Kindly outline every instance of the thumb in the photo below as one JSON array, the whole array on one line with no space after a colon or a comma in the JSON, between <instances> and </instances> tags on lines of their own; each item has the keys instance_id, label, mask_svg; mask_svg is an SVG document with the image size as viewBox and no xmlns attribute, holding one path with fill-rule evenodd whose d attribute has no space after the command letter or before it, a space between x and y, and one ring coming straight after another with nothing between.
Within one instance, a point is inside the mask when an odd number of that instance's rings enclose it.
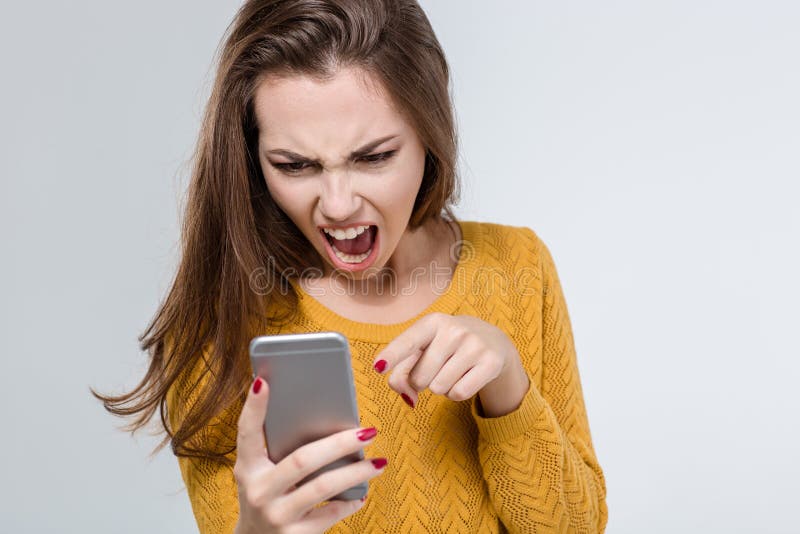
<instances>
[{"instance_id":1,"label":"thumb","mask_svg":"<svg viewBox=\"0 0 800 534\"><path fill-rule=\"evenodd\" d=\"M243 464L252 466L269 458L264 435L263 427L268 407L269 385L262 377L256 377L249 391L241 412L238 423L237 442L237 457Z\"/></svg>"}]
</instances>

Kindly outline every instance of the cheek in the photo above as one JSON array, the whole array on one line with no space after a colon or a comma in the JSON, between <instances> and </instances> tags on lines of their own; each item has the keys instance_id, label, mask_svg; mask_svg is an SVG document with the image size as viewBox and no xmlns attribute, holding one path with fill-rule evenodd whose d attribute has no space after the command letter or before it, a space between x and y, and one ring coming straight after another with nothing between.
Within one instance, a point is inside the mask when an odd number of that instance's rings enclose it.
<instances>
[{"instance_id":1,"label":"cheek","mask_svg":"<svg viewBox=\"0 0 800 534\"><path fill-rule=\"evenodd\" d=\"M397 195L407 201L413 201L416 197L421 186L424 167L419 165L419 168L415 167L408 168L405 172L399 174L393 185Z\"/></svg>"},{"instance_id":2,"label":"cheek","mask_svg":"<svg viewBox=\"0 0 800 534\"><path fill-rule=\"evenodd\" d=\"M292 184L286 180L273 176L265 177L267 189L274 200L282 210L288 214L292 214L302 207L303 203L303 199L307 197L308 193L304 193L298 184Z\"/></svg>"},{"instance_id":3,"label":"cheek","mask_svg":"<svg viewBox=\"0 0 800 534\"><path fill-rule=\"evenodd\" d=\"M363 197L378 208L388 212L403 212L408 211L409 205L414 203L422 179L405 171L379 177L373 176L365 176L360 190Z\"/></svg>"},{"instance_id":4,"label":"cheek","mask_svg":"<svg viewBox=\"0 0 800 534\"><path fill-rule=\"evenodd\" d=\"M398 164L396 168L385 177L384 186L381 191L384 197L387 197L395 203L402 199L407 203L415 199L421 186L425 160L423 151L417 151Z\"/></svg>"}]
</instances>

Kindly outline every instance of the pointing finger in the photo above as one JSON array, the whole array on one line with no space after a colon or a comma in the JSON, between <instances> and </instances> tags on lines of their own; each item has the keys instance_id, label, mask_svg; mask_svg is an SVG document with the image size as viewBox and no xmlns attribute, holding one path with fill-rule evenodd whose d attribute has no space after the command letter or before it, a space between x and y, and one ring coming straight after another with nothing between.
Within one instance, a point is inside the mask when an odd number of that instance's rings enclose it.
<instances>
[{"instance_id":1,"label":"pointing finger","mask_svg":"<svg viewBox=\"0 0 800 534\"><path fill-rule=\"evenodd\" d=\"M395 366L405 359L415 355L419 350L424 350L433 339L437 330L437 325L440 320L439 316L444 314L434 313L424 316L390 342L375 358L373 363L375 370L382 374L392 370Z\"/></svg>"},{"instance_id":2,"label":"pointing finger","mask_svg":"<svg viewBox=\"0 0 800 534\"><path fill-rule=\"evenodd\" d=\"M424 352L420 350L411 357L405 359L395 366L390 375L388 381L388 385L395 391L402 396L404 401L412 407L415 406L418 400L418 392L413 388L409 382L409 375Z\"/></svg>"}]
</instances>

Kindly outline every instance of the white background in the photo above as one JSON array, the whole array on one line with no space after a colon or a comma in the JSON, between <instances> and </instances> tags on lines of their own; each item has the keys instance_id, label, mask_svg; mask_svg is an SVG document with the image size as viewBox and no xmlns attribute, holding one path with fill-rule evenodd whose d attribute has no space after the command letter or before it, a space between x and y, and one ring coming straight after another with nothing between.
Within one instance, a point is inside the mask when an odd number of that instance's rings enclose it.
<instances>
[{"instance_id":1,"label":"white background","mask_svg":"<svg viewBox=\"0 0 800 534\"><path fill-rule=\"evenodd\" d=\"M429 0L422 2L450 60L460 136L464 197L457 213L461 218L529 226L539 234L554 254L570 310L595 448L607 478L610 533L800 532L796 514L800 465L797 458L800 352L797 348L800 244L800 6L796 2L704 0L577 2ZM167 448L149 462L146 455L158 441L143 431L132 439L89 393L89 385L110 393L133 387L146 368L136 340L169 287L177 260L179 207L186 187L189 160L213 74L212 55L239 2L86 1L18 3L4 7L0 23L0 190L2 370L0 377L2 484L2 532L121 533L197 531L176 461Z\"/></svg>"}]
</instances>

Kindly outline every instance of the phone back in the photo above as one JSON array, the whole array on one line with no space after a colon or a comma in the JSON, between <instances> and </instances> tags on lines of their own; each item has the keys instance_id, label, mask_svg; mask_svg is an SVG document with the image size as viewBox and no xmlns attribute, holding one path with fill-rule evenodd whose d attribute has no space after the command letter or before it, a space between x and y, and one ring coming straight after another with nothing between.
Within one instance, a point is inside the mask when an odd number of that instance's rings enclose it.
<instances>
[{"instance_id":1,"label":"phone back","mask_svg":"<svg viewBox=\"0 0 800 534\"><path fill-rule=\"evenodd\" d=\"M360 423L357 409L348 339L338 332L318 332L255 337L250 344L250 356L254 374L263 377L269 384L269 403L264 425L270 459L276 463L301 446L342 430L358 427ZM304 481L344 464L363 459L363 450L355 454L348 455L310 475ZM366 491L366 483L346 492L336 498L359 499Z\"/></svg>"}]
</instances>

